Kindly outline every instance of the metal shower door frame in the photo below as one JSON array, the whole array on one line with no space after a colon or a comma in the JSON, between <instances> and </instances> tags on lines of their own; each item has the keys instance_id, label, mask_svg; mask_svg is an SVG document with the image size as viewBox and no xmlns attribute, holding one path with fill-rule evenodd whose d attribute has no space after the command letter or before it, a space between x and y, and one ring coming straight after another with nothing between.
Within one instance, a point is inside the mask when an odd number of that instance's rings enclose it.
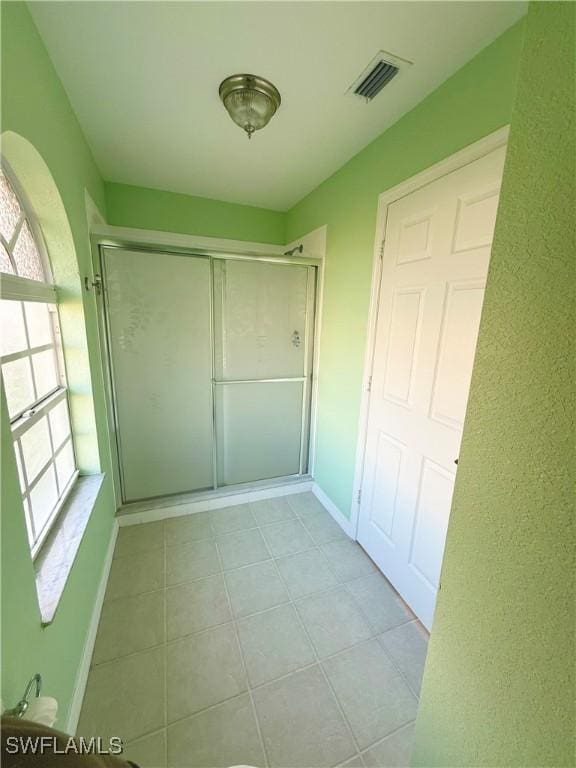
<instances>
[{"instance_id":1,"label":"metal shower door frame","mask_svg":"<svg viewBox=\"0 0 576 768\"><path fill-rule=\"evenodd\" d=\"M140 499L136 502L126 502L125 497L125 485L122 470L121 436L119 426L116 389L114 379L108 303L106 299L106 271L104 250L129 250L150 253L210 259L210 340L212 352L212 447L213 483L212 490L225 489L230 491L237 487L244 489L252 483L263 482L258 480L234 485L218 484L218 453L216 423L215 388L223 384L298 381L303 382L298 473L269 479L277 481L297 479L307 474L309 457L312 414L312 393L319 273L319 260L284 256L219 252L173 247L148 246L122 238L105 238L93 237L92 242L95 283L99 285L96 292L101 300L98 304L98 320L107 402L108 422L111 438L114 489L119 505L159 500L165 498L190 497L197 493L205 493L207 489L194 489L187 493L177 493L172 496L153 497ZM307 267L305 330L304 373L303 377L269 379L260 379L220 382L215 379L215 340L214 263L219 260L239 260L301 266Z\"/></svg>"},{"instance_id":2,"label":"metal shower door frame","mask_svg":"<svg viewBox=\"0 0 576 768\"><path fill-rule=\"evenodd\" d=\"M268 263L272 262L281 265L306 267L306 289L304 347L304 366L303 375L299 377L274 377L226 380L216 378L216 347L215 330L217 326L216 317L216 303L214 299L214 289L215 285L214 270L215 261L240 259L247 260L245 256L239 257L224 255L211 257L211 295L212 317L211 321L213 362L212 367L213 466L214 490L224 487L228 489L232 486L218 483L218 446L216 400L216 387L232 385L276 383L302 383L302 397L299 457L298 461L299 471L293 475L281 476L286 479L305 476L308 466L311 417L312 377L314 354L315 320L317 293L317 264L304 263L297 259L266 259ZM255 261L264 261L257 257L248 260Z\"/></svg>"}]
</instances>

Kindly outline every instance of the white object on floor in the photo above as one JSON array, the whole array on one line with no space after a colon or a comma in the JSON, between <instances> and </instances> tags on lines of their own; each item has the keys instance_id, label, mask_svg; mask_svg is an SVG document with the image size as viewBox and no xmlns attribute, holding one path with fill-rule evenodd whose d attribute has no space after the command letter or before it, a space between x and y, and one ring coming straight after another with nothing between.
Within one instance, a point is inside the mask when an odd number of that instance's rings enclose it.
<instances>
[{"instance_id":1,"label":"white object on floor","mask_svg":"<svg viewBox=\"0 0 576 768\"><path fill-rule=\"evenodd\" d=\"M46 696L41 696L36 698L31 699L28 707L22 718L23 719L39 723L48 727L52 727L56 721L58 709L58 703L55 698Z\"/></svg>"}]
</instances>

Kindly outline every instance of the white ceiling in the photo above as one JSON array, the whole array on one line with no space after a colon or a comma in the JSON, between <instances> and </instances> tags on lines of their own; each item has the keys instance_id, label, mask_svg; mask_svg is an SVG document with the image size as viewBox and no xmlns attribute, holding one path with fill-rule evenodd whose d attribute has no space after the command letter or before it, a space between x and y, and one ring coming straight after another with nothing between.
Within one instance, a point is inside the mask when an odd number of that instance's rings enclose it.
<instances>
[{"instance_id":1,"label":"white ceiling","mask_svg":"<svg viewBox=\"0 0 576 768\"><path fill-rule=\"evenodd\" d=\"M34 2L29 5L105 179L283 210L293 205L417 103L525 13L525 2L131 2L116 0L112 2ZM239 72L248 72L269 78L282 93L282 105L270 124L248 141L245 133L232 122L218 98L218 85L226 76ZM381 49L413 62L370 103L344 93Z\"/></svg>"}]
</instances>

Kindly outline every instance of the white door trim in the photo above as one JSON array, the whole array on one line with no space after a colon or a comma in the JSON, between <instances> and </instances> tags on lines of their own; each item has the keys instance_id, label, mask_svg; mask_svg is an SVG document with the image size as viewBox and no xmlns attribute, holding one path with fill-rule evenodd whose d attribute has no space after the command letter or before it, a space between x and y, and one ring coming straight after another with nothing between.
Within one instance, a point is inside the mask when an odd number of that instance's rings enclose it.
<instances>
[{"instance_id":1,"label":"white door trim","mask_svg":"<svg viewBox=\"0 0 576 768\"><path fill-rule=\"evenodd\" d=\"M373 257L372 281L362 383L362 394L358 425L358 433L353 490L350 518L350 529L354 539L357 539L360 499L364 467L370 397L370 387L374 358L374 350L379 303L381 268L388 209L391 204L438 179L451 173L491 153L508 142L509 127L508 124L428 168L416 175L385 191L379 195Z\"/></svg>"}]
</instances>

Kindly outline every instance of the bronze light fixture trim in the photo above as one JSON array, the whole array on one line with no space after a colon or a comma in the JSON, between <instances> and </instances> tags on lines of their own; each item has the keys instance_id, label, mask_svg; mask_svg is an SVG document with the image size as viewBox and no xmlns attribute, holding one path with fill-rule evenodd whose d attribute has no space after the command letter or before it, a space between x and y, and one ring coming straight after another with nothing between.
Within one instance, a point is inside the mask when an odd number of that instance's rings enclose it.
<instances>
[{"instance_id":1,"label":"bronze light fixture trim","mask_svg":"<svg viewBox=\"0 0 576 768\"><path fill-rule=\"evenodd\" d=\"M281 102L280 94L276 87L266 79L250 74L236 74L227 78L220 84L219 95L232 120L247 132L249 140L255 131L264 128L276 112Z\"/></svg>"}]
</instances>

